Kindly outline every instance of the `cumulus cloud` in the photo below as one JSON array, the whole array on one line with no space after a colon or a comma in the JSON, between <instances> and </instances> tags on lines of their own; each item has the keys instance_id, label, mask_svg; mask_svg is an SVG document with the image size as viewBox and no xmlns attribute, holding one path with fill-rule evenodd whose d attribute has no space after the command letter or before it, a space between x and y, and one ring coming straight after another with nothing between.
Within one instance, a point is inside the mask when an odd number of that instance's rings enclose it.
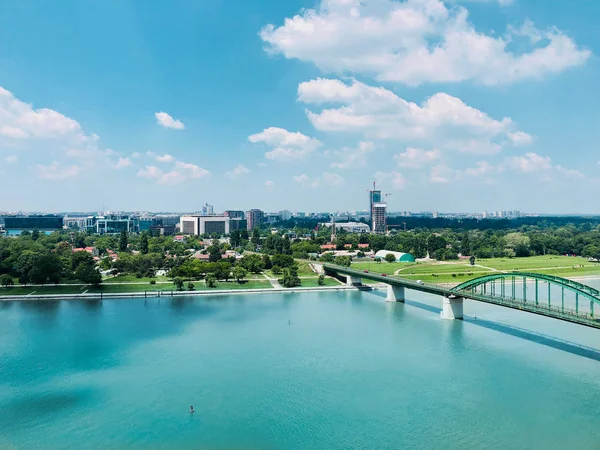
<instances>
[{"instance_id":1,"label":"cumulus cloud","mask_svg":"<svg viewBox=\"0 0 600 450\"><path fill-rule=\"evenodd\" d=\"M226 176L231 179L236 179L250 172L250 170L244 166L242 165L237 165L235 168L230 171L226 172Z\"/></svg>"},{"instance_id":2,"label":"cumulus cloud","mask_svg":"<svg viewBox=\"0 0 600 450\"><path fill-rule=\"evenodd\" d=\"M164 127L174 129L181 130L185 128L184 124L179 120L174 119L172 116L165 112L156 112L155 115L158 124Z\"/></svg>"},{"instance_id":3,"label":"cumulus cloud","mask_svg":"<svg viewBox=\"0 0 600 450\"><path fill-rule=\"evenodd\" d=\"M137 174L138 177L150 179L158 178L163 175L163 171L157 167L155 166L144 166L146 167L140 169Z\"/></svg>"},{"instance_id":4,"label":"cumulus cloud","mask_svg":"<svg viewBox=\"0 0 600 450\"><path fill-rule=\"evenodd\" d=\"M379 185L385 188L390 188L396 190L401 190L407 185L407 181L403 174L399 172L395 171L389 172L375 172L375 179Z\"/></svg>"},{"instance_id":5,"label":"cumulus cloud","mask_svg":"<svg viewBox=\"0 0 600 450\"><path fill-rule=\"evenodd\" d=\"M442 0L322 0L316 9L306 9L292 18L286 18L282 26L267 25L259 32L268 52L313 63L325 72L366 74L383 81L391 81L409 84L457 82L469 80L488 85L509 83L525 79L536 79L548 74L556 74L585 63L591 55L591 51L578 47L574 41L555 27L538 31L531 22L526 22L523 27L509 28L502 37L477 31L469 20L467 8L458 5L448 8ZM527 38L527 50L520 52L510 50L508 45L515 36ZM509 3L505 0L497 0L501 4Z\"/></svg>"},{"instance_id":6,"label":"cumulus cloud","mask_svg":"<svg viewBox=\"0 0 600 450\"><path fill-rule=\"evenodd\" d=\"M521 172L528 173L546 170L552 168L551 158L542 156L535 153L527 153L524 155L507 158L504 164L508 168Z\"/></svg>"},{"instance_id":7,"label":"cumulus cloud","mask_svg":"<svg viewBox=\"0 0 600 450\"><path fill-rule=\"evenodd\" d=\"M65 166L54 160L50 165L44 165L38 164L36 167L37 173L39 178L43 179L52 180L60 180L73 177L79 174L81 170L80 166L75 165Z\"/></svg>"},{"instance_id":8,"label":"cumulus cloud","mask_svg":"<svg viewBox=\"0 0 600 450\"><path fill-rule=\"evenodd\" d=\"M18 162L18 156L16 155L9 155L4 158L5 163L10 164L14 164Z\"/></svg>"},{"instance_id":9,"label":"cumulus cloud","mask_svg":"<svg viewBox=\"0 0 600 450\"><path fill-rule=\"evenodd\" d=\"M344 169L354 169L363 167L367 165L367 156L374 151L375 145L371 142L365 142L367 141L359 143L357 148L345 148L340 151L334 153L337 161L331 164L331 168Z\"/></svg>"},{"instance_id":10,"label":"cumulus cloud","mask_svg":"<svg viewBox=\"0 0 600 450\"><path fill-rule=\"evenodd\" d=\"M157 155L156 157L156 161L166 163L171 162L175 159L174 158L173 156L169 154L164 154L166 155Z\"/></svg>"},{"instance_id":11,"label":"cumulus cloud","mask_svg":"<svg viewBox=\"0 0 600 450\"><path fill-rule=\"evenodd\" d=\"M496 175L508 172L530 176L534 176L538 179L544 181L554 181L558 179L583 179L587 177L580 171L553 164L551 158L530 152L523 155L508 157L498 164L492 164L486 161L480 161L473 167L462 169L454 169L445 164L439 164L431 168L429 181L433 183L444 183L455 182L478 177L483 178L487 183L492 183L497 179Z\"/></svg>"},{"instance_id":12,"label":"cumulus cloud","mask_svg":"<svg viewBox=\"0 0 600 450\"><path fill-rule=\"evenodd\" d=\"M345 184L345 179L338 174L333 173L329 172L324 172L321 177L312 178L304 174L299 175L293 177L294 182L298 183L304 187L309 188L316 188L323 185L333 187L337 187L341 186Z\"/></svg>"},{"instance_id":13,"label":"cumulus cloud","mask_svg":"<svg viewBox=\"0 0 600 450\"><path fill-rule=\"evenodd\" d=\"M176 168L182 171L190 178L198 179L207 177L211 174L209 171L194 164L177 161L175 164Z\"/></svg>"},{"instance_id":14,"label":"cumulus cloud","mask_svg":"<svg viewBox=\"0 0 600 450\"><path fill-rule=\"evenodd\" d=\"M400 168L419 168L441 159L441 153L438 149L429 150L429 151L416 148L408 147L405 151L394 156L394 158Z\"/></svg>"},{"instance_id":15,"label":"cumulus cloud","mask_svg":"<svg viewBox=\"0 0 600 450\"><path fill-rule=\"evenodd\" d=\"M114 164L114 168L117 169L123 169L132 165L132 163L130 159L125 157L119 157L117 162Z\"/></svg>"},{"instance_id":16,"label":"cumulus cloud","mask_svg":"<svg viewBox=\"0 0 600 450\"><path fill-rule=\"evenodd\" d=\"M274 187L274 182L270 180L266 180L265 182L265 186L268 188L270 188Z\"/></svg>"},{"instance_id":17,"label":"cumulus cloud","mask_svg":"<svg viewBox=\"0 0 600 450\"><path fill-rule=\"evenodd\" d=\"M439 148L469 153L489 154L499 152L503 145L518 143L525 144L528 134L517 129L516 125L510 118L494 119L478 109L468 106L460 99L444 93L437 93L423 101L420 105L404 100L391 91L380 87L373 87L354 80L348 84L338 80L321 78L301 83L298 88L298 97L299 101L316 105L342 105L331 108L324 108L317 112L307 110L308 118L315 128L325 131L334 131L352 133L361 133L368 139L395 139L418 143L431 144Z\"/></svg>"},{"instance_id":18,"label":"cumulus cloud","mask_svg":"<svg viewBox=\"0 0 600 450\"><path fill-rule=\"evenodd\" d=\"M309 137L299 132L290 132L284 129L275 127L270 127L259 133L249 136L248 139L251 143L262 143L271 149L265 153L265 158L282 162L291 162L303 159L323 144L320 141L314 138Z\"/></svg>"}]
</instances>

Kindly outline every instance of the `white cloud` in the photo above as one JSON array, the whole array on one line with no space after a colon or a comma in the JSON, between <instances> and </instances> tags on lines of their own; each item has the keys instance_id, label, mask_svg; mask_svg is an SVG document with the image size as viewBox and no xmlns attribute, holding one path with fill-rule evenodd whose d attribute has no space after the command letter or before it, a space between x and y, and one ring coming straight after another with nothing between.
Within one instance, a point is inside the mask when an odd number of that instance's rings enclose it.
<instances>
[{"instance_id":1,"label":"white cloud","mask_svg":"<svg viewBox=\"0 0 600 450\"><path fill-rule=\"evenodd\" d=\"M312 179L305 174L300 174L302 175L294 176L293 178L294 182L298 183L305 187L315 188L319 186L319 182L318 179Z\"/></svg>"},{"instance_id":2,"label":"white cloud","mask_svg":"<svg viewBox=\"0 0 600 450\"><path fill-rule=\"evenodd\" d=\"M375 145L371 142L364 141L366 142L360 142L357 148L345 148L341 151L335 152L335 157L337 161L331 164L331 168L346 169L360 168L367 165L367 158L368 154L374 151Z\"/></svg>"},{"instance_id":3,"label":"white cloud","mask_svg":"<svg viewBox=\"0 0 600 450\"><path fill-rule=\"evenodd\" d=\"M274 182L270 180L266 180L265 182L265 186L268 188L270 188L274 187Z\"/></svg>"},{"instance_id":4,"label":"white cloud","mask_svg":"<svg viewBox=\"0 0 600 450\"><path fill-rule=\"evenodd\" d=\"M398 166L402 168L419 168L425 165L427 165L441 158L441 153L438 149L429 150L429 151L416 148L408 147L405 151L394 156L394 158L397 162Z\"/></svg>"},{"instance_id":5,"label":"white cloud","mask_svg":"<svg viewBox=\"0 0 600 450\"><path fill-rule=\"evenodd\" d=\"M131 157L133 158L137 158L141 156L141 153L137 152L133 152L135 153L132 153Z\"/></svg>"},{"instance_id":6,"label":"white cloud","mask_svg":"<svg viewBox=\"0 0 600 450\"><path fill-rule=\"evenodd\" d=\"M455 180L458 176L458 171L451 168L445 164L440 164L431 168L430 176L429 180L433 183L447 183Z\"/></svg>"},{"instance_id":7,"label":"white cloud","mask_svg":"<svg viewBox=\"0 0 600 450\"><path fill-rule=\"evenodd\" d=\"M270 127L259 133L249 136L248 139L251 143L262 143L271 149L265 155L267 159L285 162L290 162L303 159L323 144L319 140L306 136L299 132L290 132L282 128Z\"/></svg>"},{"instance_id":8,"label":"white cloud","mask_svg":"<svg viewBox=\"0 0 600 450\"><path fill-rule=\"evenodd\" d=\"M208 177L211 173L209 171L194 164L177 161L175 164L176 168L182 170L188 177L197 179L202 178Z\"/></svg>"},{"instance_id":9,"label":"white cloud","mask_svg":"<svg viewBox=\"0 0 600 450\"><path fill-rule=\"evenodd\" d=\"M529 145L533 142L533 140L532 136L528 134L521 131L517 131L515 132L511 132L507 133L507 137L512 141L514 145L518 146L522 146Z\"/></svg>"},{"instance_id":10,"label":"white cloud","mask_svg":"<svg viewBox=\"0 0 600 450\"><path fill-rule=\"evenodd\" d=\"M526 153L525 155L512 157L506 159L504 165L508 168L519 172L528 173L546 170L552 168L551 158L542 156L535 153Z\"/></svg>"},{"instance_id":11,"label":"white cloud","mask_svg":"<svg viewBox=\"0 0 600 450\"><path fill-rule=\"evenodd\" d=\"M260 162L256 164L258 167L265 167L267 166L266 163Z\"/></svg>"},{"instance_id":12,"label":"white cloud","mask_svg":"<svg viewBox=\"0 0 600 450\"><path fill-rule=\"evenodd\" d=\"M482 161L477 163L476 167L472 168L468 168L463 171L464 174L471 177L481 176L491 174L499 173L503 171L503 169L501 166L497 167L494 166L488 162Z\"/></svg>"},{"instance_id":13,"label":"white cloud","mask_svg":"<svg viewBox=\"0 0 600 450\"><path fill-rule=\"evenodd\" d=\"M36 168L39 178L50 180L60 180L76 176L80 173L81 167L74 165L67 166L63 165L56 161L54 161L48 165L44 165L38 164Z\"/></svg>"},{"instance_id":14,"label":"white cloud","mask_svg":"<svg viewBox=\"0 0 600 450\"><path fill-rule=\"evenodd\" d=\"M315 112L308 110L307 115L314 127L320 130L353 133L361 133L368 139L397 139L417 143L432 145L442 149L454 150L466 153L497 153L504 145L516 143L524 144L529 135L519 130L510 118L494 119L483 112L467 105L459 99L444 93L437 93L427 99L420 105L404 100L391 91L380 87L373 87L354 80L347 84L339 80L321 78L301 83L298 88L298 99L303 102L319 105L324 104L341 104L341 106Z\"/></svg>"},{"instance_id":15,"label":"white cloud","mask_svg":"<svg viewBox=\"0 0 600 450\"><path fill-rule=\"evenodd\" d=\"M345 179L339 175L334 173L328 172L324 172L321 177L313 178L309 177L305 174L293 177L294 182L298 183L307 188L316 188L322 185L337 187L341 186L345 184Z\"/></svg>"},{"instance_id":16,"label":"white cloud","mask_svg":"<svg viewBox=\"0 0 600 450\"><path fill-rule=\"evenodd\" d=\"M28 137L28 134L22 130L22 129L9 126L1 126L0 129L0 135L6 136L6 137L18 139L19 138L24 138Z\"/></svg>"},{"instance_id":17,"label":"white cloud","mask_svg":"<svg viewBox=\"0 0 600 450\"><path fill-rule=\"evenodd\" d=\"M381 186L385 188L389 188L390 187L395 190L401 190L407 185L407 181L403 174L399 172L395 171L389 172L376 172L374 176L377 183Z\"/></svg>"},{"instance_id":18,"label":"white cloud","mask_svg":"<svg viewBox=\"0 0 600 450\"><path fill-rule=\"evenodd\" d=\"M73 144L97 140L97 135L87 136L83 134L80 124L76 121L56 111L47 108L33 109L32 105L19 100L10 92L0 86L0 136L15 139L50 139L65 140Z\"/></svg>"},{"instance_id":19,"label":"white cloud","mask_svg":"<svg viewBox=\"0 0 600 450\"><path fill-rule=\"evenodd\" d=\"M226 172L226 176L231 179L236 179L250 172L250 170L244 166L242 165L237 165L235 168L230 171Z\"/></svg>"},{"instance_id":20,"label":"white cloud","mask_svg":"<svg viewBox=\"0 0 600 450\"><path fill-rule=\"evenodd\" d=\"M283 26L268 25L259 32L270 53L281 54L288 58L311 62L326 72L367 74L383 81L392 81L415 85L429 82L440 83L470 80L489 85L508 83L526 79L534 79L584 64L591 55L590 51L579 48L573 40L554 27L544 30L537 30L530 21L518 29L509 28L503 37L478 32L468 19L468 11L462 6L447 7L442 0L322 0L316 9L306 9L294 17L285 19ZM529 38L528 49L523 52L513 52L508 47L509 41L519 32Z\"/></svg>"},{"instance_id":21,"label":"white cloud","mask_svg":"<svg viewBox=\"0 0 600 450\"><path fill-rule=\"evenodd\" d=\"M168 128L181 130L185 128L184 124L179 120L174 119L172 116L165 112L156 112L155 115L158 124L164 127Z\"/></svg>"},{"instance_id":22,"label":"white cloud","mask_svg":"<svg viewBox=\"0 0 600 450\"><path fill-rule=\"evenodd\" d=\"M5 157L4 160L7 164L14 164L18 162L18 156L16 155L9 155Z\"/></svg>"},{"instance_id":23,"label":"white cloud","mask_svg":"<svg viewBox=\"0 0 600 450\"><path fill-rule=\"evenodd\" d=\"M155 166L147 166L143 168L142 168L138 171L137 176L140 177L150 179L158 178L162 176L164 172L157 167Z\"/></svg>"},{"instance_id":24,"label":"white cloud","mask_svg":"<svg viewBox=\"0 0 600 450\"><path fill-rule=\"evenodd\" d=\"M125 157L119 157L117 162L114 164L114 168L117 169L122 169L128 167L132 165L132 163L130 159Z\"/></svg>"},{"instance_id":25,"label":"white cloud","mask_svg":"<svg viewBox=\"0 0 600 450\"><path fill-rule=\"evenodd\" d=\"M523 155L505 158L501 163L495 165L485 161L478 162L475 167L463 169L454 169L445 164L439 164L431 168L429 181L433 183L446 183L467 180L472 178L481 177L489 184L494 183L497 179L497 175L506 172L520 173L529 176L534 176L538 179L550 182L559 179L582 179L586 178L584 174L577 170L565 168L559 165L554 165L550 157L542 156L535 153L527 153Z\"/></svg>"},{"instance_id":26,"label":"white cloud","mask_svg":"<svg viewBox=\"0 0 600 450\"><path fill-rule=\"evenodd\" d=\"M169 154L164 154L166 155L157 155L156 157L156 161L166 163L171 162L175 159L174 158L173 156Z\"/></svg>"}]
</instances>

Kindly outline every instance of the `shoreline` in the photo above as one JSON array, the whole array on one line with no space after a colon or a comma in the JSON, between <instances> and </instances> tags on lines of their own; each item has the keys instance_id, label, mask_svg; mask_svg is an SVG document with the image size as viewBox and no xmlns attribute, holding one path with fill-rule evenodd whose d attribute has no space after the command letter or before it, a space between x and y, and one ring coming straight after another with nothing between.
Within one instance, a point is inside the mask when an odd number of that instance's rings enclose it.
<instances>
[{"instance_id":1,"label":"shoreline","mask_svg":"<svg viewBox=\"0 0 600 450\"><path fill-rule=\"evenodd\" d=\"M188 296L194 296L246 294L279 293L310 292L335 291L357 290L357 287L339 284L339 286L304 287L286 288L277 288L235 289L208 290L196 291L148 291L121 293L106 293L56 294L34 295L29 294L23 295L0 296L0 302L15 301L33 301L56 300L104 300L126 298L154 298Z\"/></svg>"}]
</instances>

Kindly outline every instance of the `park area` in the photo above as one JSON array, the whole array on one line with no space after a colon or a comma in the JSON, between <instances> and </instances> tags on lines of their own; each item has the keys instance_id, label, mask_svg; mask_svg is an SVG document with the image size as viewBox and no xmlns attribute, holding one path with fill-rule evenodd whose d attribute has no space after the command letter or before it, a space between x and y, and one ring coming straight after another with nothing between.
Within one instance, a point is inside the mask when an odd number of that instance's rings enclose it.
<instances>
[{"instance_id":1,"label":"park area","mask_svg":"<svg viewBox=\"0 0 600 450\"><path fill-rule=\"evenodd\" d=\"M360 262L353 262L352 268L402 277L414 280L420 280L433 283L452 283L457 284L477 277L496 272L530 272L551 275L568 278L575 278L589 276L600 276L600 263L590 261L585 258L553 255L521 258L497 258L476 260L473 267L468 261L460 262L441 262L433 261L412 263Z\"/></svg>"}]
</instances>

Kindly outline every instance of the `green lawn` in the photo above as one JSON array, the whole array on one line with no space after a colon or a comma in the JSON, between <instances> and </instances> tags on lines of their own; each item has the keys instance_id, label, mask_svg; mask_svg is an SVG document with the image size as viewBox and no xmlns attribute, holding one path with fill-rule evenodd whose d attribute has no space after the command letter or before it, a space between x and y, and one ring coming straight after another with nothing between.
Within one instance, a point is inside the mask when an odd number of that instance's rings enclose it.
<instances>
[{"instance_id":1,"label":"green lawn","mask_svg":"<svg viewBox=\"0 0 600 450\"><path fill-rule=\"evenodd\" d=\"M319 287L318 280L317 276L316 278L305 278L301 279L301 287ZM324 286L340 286L340 284L337 280L330 277L325 277L324 282Z\"/></svg>"},{"instance_id":2,"label":"green lawn","mask_svg":"<svg viewBox=\"0 0 600 450\"><path fill-rule=\"evenodd\" d=\"M586 258L557 256L540 256L525 258L505 258L483 259L476 261L477 266L470 266L467 262L445 263L434 262L428 263L388 263L360 262L352 264L352 268L360 270L368 270L374 273L386 273L390 275L399 269L403 269L396 276L433 283L453 283L457 284L477 277L492 273L496 270L505 271L526 271L565 277L573 277L593 275L600 275L600 263L590 262ZM370 284L365 279L364 283Z\"/></svg>"},{"instance_id":3,"label":"green lawn","mask_svg":"<svg viewBox=\"0 0 600 450\"><path fill-rule=\"evenodd\" d=\"M393 274L397 270L401 269L405 269L418 265L415 263L407 263L395 262L391 263L383 262L379 263L373 262L353 262L351 268L359 270L368 270L374 273L380 273Z\"/></svg>"},{"instance_id":4,"label":"green lawn","mask_svg":"<svg viewBox=\"0 0 600 450\"><path fill-rule=\"evenodd\" d=\"M297 259L295 260L298 265L298 276L302 277L303 276L315 276L316 274L310 267L310 261ZM280 278L282 275L273 274L271 270L266 270L265 272L269 277L276 278Z\"/></svg>"},{"instance_id":5,"label":"green lawn","mask_svg":"<svg viewBox=\"0 0 600 450\"><path fill-rule=\"evenodd\" d=\"M166 283L153 285L147 284L140 285L111 283L98 286L72 286L68 285L23 287L17 286L9 288L0 288L0 296L17 295L27 295L31 294L36 295L63 294L101 293L106 294L120 293L170 291L176 289L172 283ZM241 284L233 281L226 282L222 281L217 282L217 287L213 290L242 289L267 289L272 288L271 284L267 281L250 280ZM203 281L194 282L195 290L203 290L212 289L207 287ZM187 282L183 287L187 290Z\"/></svg>"},{"instance_id":6,"label":"green lawn","mask_svg":"<svg viewBox=\"0 0 600 450\"><path fill-rule=\"evenodd\" d=\"M28 287L15 286L8 288L0 288L0 296L11 295L27 295L33 292L43 295L46 294L78 294L83 292L89 287L87 286L57 285L59 286L48 285L50 286L38 286Z\"/></svg>"},{"instance_id":7,"label":"green lawn","mask_svg":"<svg viewBox=\"0 0 600 450\"><path fill-rule=\"evenodd\" d=\"M442 274L482 272L489 271L481 267L471 266L467 263L461 264L442 264L438 263L436 264L421 264L407 268L399 273L400 276L415 274Z\"/></svg>"},{"instance_id":8,"label":"green lawn","mask_svg":"<svg viewBox=\"0 0 600 450\"><path fill-rule=\"evenodd\" d=\"M148 277L144 277L138 278L133 275L121 275L114 277L108 277L103 279L103 283L148 283L153 280L157 282L166 282L171 280L165 276L159 276L152 278Z\"/></svg>"},{"instance_id":9,"label":"green lawn","mask_svg":"<svg viewBox=\"0 0 600 450\"><path fill-rule=\"evenodd\" d=\"M504 258L482 259L476 261L476 264L500 270L525 270L537 268L570 267L578 265L591 266L598 265L598 263L593 263L584 258L578 257L552 256L535 256L537 257L515 258Z\"/></svg>"}]
</instances>

